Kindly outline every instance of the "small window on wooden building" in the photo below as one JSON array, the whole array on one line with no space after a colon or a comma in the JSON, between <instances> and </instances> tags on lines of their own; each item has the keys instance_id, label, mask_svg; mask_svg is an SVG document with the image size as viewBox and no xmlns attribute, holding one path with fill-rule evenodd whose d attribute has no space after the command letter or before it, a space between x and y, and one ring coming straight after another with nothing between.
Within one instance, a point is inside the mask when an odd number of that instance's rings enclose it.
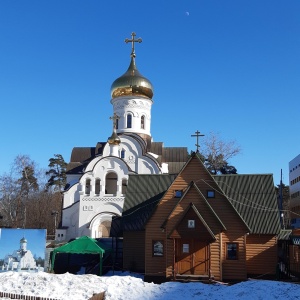
<instances>
[{"instance_id":1,"label":"small window on wooden building","mask_svg":"<svg viewBox=\"0 0 300 300\"><path fill-rule=\"evenodd\" d=\"M215 198L215 191L213 190L208 190L207 193L207 198Z\"/></svg>"},{"instance_id":2,"label":"small window on wooden building","mask_svg":"<svg viewBox=\"0 0 300 300\"><path fill-rule=\"evenodd\" d=\"M226 259L229 260L237 260L238 258L238 243L226 243Z\"/></svg>"},{"instance_id":3,"label":"small window on wooden building","mask_svg":"<svg viewBox=\"0 0 300 300\"><path fill-rule=\"evenodd\" d=\"M181 190L175 190L174 195L175 198L179 198L182 197L183 191Z\"/></svg>"},{"instance_id":4,"label":"small window on wooden building","mask_svg":"<svg viewBox=\"0 0 300 300\"><path fill-rule=\"evenodd\" d=\"M159 257L163 256L164 252L163 241L159 240L154 240L153 242L152 240L153 248L153 256L159 256Z\"/></svg>"},{"instance_id":5,"label":"small window on wooden building","mask_svg":"<svg viewBox=\"0 0 300 300\"><path fill-rule=\"evenodd\" d=\"M189 244L183 244L182 247L182 253L189 253Z\"/></svg>"},{"instance_id":6,"label":"small window on wooden building","mask_svg":"<svg viewBox=\"0 0 300 300\"><path fill-rule=\"evenodd\" d=\"M188 220L188 228L195 228L195 220Z\"/></svg>"}]
</instances>

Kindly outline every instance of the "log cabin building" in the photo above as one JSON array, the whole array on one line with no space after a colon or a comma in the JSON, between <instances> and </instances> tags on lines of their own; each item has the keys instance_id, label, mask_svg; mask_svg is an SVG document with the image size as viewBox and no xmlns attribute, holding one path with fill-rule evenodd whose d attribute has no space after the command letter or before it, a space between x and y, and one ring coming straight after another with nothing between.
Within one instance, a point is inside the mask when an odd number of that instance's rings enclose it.
<instances>
[{"instance_id":1,"label":"log cabin building","mask_svg":"<svg viewBox=\"0 0 300 300\"><path fill-rule=\"evenodd\" d=\"M146 281L159 282L184 278L212 279L220 281L245 280L249 276L275 276L277 263L277 236L281 229L279 213L272 174L240 175L211 175L205 167L197 153L193 153L185 165L177 175L168 174L148 175L130 175L129 179L121 223L123 232L123 269L144 273Z\"/></svg>"}]
</instances>

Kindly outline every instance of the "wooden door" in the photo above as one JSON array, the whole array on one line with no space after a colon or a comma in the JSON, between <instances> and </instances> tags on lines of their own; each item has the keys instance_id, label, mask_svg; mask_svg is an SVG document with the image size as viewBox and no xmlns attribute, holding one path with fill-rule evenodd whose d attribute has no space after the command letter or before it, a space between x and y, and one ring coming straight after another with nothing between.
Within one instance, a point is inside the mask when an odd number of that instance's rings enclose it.
<instances>
[{"instance_id":1,"label":"wooden door","mask_svg":"<svg viewBox=\"0 0 300 300\"><path fill-rule=\"evenodd\" d=\"M195 239L178 239L176 243L176 256L175 261L178 274L184 274L201 275L208 274L209 268L209 245L205 242L200 241Z\"/></svg>"}]
</instances>

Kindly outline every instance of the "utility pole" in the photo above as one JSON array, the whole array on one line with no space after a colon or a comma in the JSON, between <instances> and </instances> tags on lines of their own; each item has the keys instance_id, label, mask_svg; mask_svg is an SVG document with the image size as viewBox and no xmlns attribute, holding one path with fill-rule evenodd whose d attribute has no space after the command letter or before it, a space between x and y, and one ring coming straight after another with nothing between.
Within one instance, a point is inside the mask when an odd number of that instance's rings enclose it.
<instances>
[{"instance_id":1,"label":"utility pole","mask_svg":"<svg viewBox=\"0 0 300 300\"><path fill-rule=\"evenodd\" d=\"M280 181L279 196L279 204L280 214L281 228L284 229L285 229L284 223L284 219L283 204L283 195L282 178L282 168L281 171L281 177Z\"/></svg>"},{"instance_id":2,"label":"utility pole","mask_svg":"<svg viewBox=\"0 0 300 300\"><path fill-rule=\"evenodd\" d=\"M51 213L52 216L54 216L54 233L55 235L57 225L57 221L58 211L54 211L54 209Z\"/></svg>"}]
</instances>

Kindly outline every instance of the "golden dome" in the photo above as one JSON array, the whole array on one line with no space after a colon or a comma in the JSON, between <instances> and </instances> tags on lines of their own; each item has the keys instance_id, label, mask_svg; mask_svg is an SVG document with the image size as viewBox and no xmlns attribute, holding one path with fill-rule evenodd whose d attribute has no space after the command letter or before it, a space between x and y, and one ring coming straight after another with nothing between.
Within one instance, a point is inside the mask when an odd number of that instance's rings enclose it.
<instances>
[{"instance_id":1,"label":"golden dome","mask_svg":"<svg viewBox=\"0 0 300 300\"><path fill-rule=\"evenodd\" d=\"M121 143L121 139L118 136L115 131L114 131L110 137L108 138L107 142L111 145L119 145Z\"/></svg>"},{"instance_id":2,"label":"golden dome","mask_svg":"<svg viewBox=\"0 0 300 300\"><path fill-rule=\"evenodd\" d=\"M121 96L133 95L145 97L152 99L153 95L153 88L151 82L147 78L143 77L137 69L135 62L135 55L132 55L131 62L127 71L120 77L116 79L113 83L111 87L111 97L114 98Z\"/></svg>"}]
</instances>

